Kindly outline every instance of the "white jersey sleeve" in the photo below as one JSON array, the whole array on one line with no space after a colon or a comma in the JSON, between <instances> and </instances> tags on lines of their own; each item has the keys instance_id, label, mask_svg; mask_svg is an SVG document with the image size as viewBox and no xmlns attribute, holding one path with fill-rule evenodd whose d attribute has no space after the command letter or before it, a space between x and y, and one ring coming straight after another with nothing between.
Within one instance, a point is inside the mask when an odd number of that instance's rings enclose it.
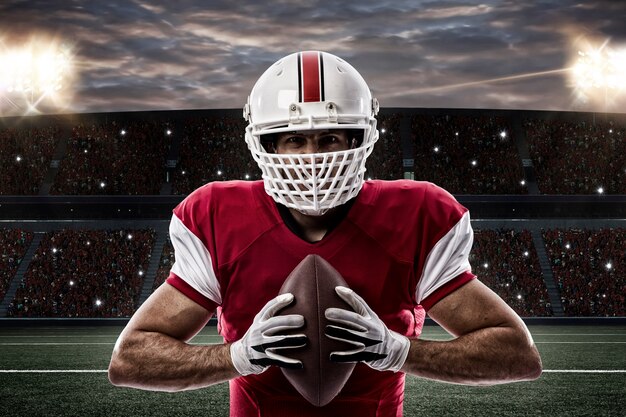
<instances>
[{"instance_id":1,"label":"white jersey sleeve","mask_svg":"<svg viewBox=\"0 0 626 417\"><path fill-rule=\"evenodd\" d=\"M202 240L186 227L184 223L174 214L171 220L169 230L170 237L175 253L175 262L170 271L177 276L202 295L220 306L222 301L219 282L214 271L213 265L209 251L203 243Z\"/></svg>"},{"instance_id":2,"label":"white jersey sleeve","mask_svg":"<svg viewBox=\"0 0 626 417\"><path fill-rule=\"evenodd\" d=\"M460 275L466 272L471 272L471 266L468 258L473 244L473 231L470 222L469 211L466 211L456 224L435 244L427 256L419 283L416 290L416 299L419 304L434 292Z\"/></svg>"}]
</instances>

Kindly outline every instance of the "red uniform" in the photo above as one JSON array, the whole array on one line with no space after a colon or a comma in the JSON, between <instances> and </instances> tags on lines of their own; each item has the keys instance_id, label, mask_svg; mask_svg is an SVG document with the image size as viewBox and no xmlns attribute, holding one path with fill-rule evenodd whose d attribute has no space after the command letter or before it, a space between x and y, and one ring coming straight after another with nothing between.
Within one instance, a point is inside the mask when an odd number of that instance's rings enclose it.
<instances>
[{"instance_id":1,"label":"red uniform","mask_svg":"<svg viewBox=\"0 0 626 417\"><path fill-rule=\"evenodd\" d=\"M175 208L170 227L170 235L175 251L175 262L167 282L210 311L218 307L218 329L226 342L234 342L245 334L257 312L277 294L287 276L307 254L318 254L331 263L355 292L360 294L390 329L409 337L420 336L424 316L421 306L426 310L448 294L474 278L468 259L473 237L468 211L444 190L429 182L401 181L367 181L345 218L319 242L309 243L296 236L284 223L272 198L266 194L262 182L215 182L197 189ZM378 372L359 363L341 392L328 406L316 408L303 399L275 366L260 374L230 380L230 411L232 416L319 416L401 416L404 391L404 373Z\"/></svg>"}]
</instances>

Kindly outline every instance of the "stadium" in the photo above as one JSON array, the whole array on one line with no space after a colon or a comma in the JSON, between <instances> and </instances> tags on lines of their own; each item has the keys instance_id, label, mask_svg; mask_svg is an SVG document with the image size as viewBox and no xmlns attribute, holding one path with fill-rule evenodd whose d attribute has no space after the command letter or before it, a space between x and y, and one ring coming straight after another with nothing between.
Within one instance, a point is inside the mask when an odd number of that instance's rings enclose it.
<instances>
[{"instance_id":1,"label":"stadium","mask_svg":"<svg viewBox=\"0 0 626 417\"><path fill-rule=\"evenodd\" d=\"M5 55L19 69L29 68L32 78L20 78L7 70L0 73L0 137L0 415L204 415L227 416L229 411L228 384L174 394L116 388L109 383L106 371L116 339L134 312L167 278L175 256L168 229L173 210L190 192L211 181L258 181L262 176L244 141L245 123L238 108L77 112L54 112L57 95L72 78L64 72L69 61L58 51L37 60ZM475 274L526 321L542 357L544 372L539 380L491 387L467 387L407 377L404 415L487 415L500 416L569 415L623 416L626 405L626 113L621 112L383 106L377 122L381 137L367 163L367 181L408 179L433 182L443 187L471 212L475 237L470 260ZM597 66L582 52L578 61L579 85L599 83ZM222 343L214 318L191 342L198 345ZM448 340L452 336L428 318L421 337L436 340ZM620 91L625 76L611 68L602 87Z\"/></svg>"}]
</instances>

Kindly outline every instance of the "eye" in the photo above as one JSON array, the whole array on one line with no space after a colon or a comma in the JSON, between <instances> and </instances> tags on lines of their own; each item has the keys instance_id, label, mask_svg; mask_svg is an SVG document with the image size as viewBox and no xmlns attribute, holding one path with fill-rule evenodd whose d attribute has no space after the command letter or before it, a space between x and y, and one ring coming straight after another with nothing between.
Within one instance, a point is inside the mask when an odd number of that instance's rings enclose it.
<instances>
[{"instance_id":1,"label":"eye","mask_svg":"<svg viewBox=\"0 0 626 417\"><path fill-rule=\"evenodd\" d=\"M322 137L319 140L320 147L335 147L339 145L343 144L343 142L342 138L336 135L326 135Z\"/></svg>"},{"instance_id":2,"label":"eye","mask_svg":"<svg viewBox=\"0 0 626 417\"><path fill-rule=\"evenodd\" d=\"M284 139L284 142L287 144L299 144L303 142L304 140L304 138L300 136L291 136Z\"/></svg>"}]
</instances>

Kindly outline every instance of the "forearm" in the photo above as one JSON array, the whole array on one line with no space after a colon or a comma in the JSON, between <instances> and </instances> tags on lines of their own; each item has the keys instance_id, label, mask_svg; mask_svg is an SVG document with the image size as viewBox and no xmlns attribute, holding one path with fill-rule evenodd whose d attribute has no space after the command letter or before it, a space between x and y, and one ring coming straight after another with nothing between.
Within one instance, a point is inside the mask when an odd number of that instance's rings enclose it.
<instances>
[{"instance_id":1,"label":"forearm","mask_svg":"<svg viewBox=\"0 0 626 417\"><path fill-rule=\"evenodd\" d=\"M229 345L223 344L202 346L198 345L191 345L160 333L136 331L131 335L120 338L115 347L109 368L109 379L115 385L158 391L180 391L200 388L225 381L240 376L231 363Z\"/></svg>"},{"instance_id":2,"label":"forearm","mask_svg":"<svg viewBox=\"0 0 626 417\"><path fill-rule=\"evenodd\" d=\"M472 385L489 385L536 379L541 373L541 361L535 346L519 330L509 327L489 327L472 332L449 341L433 341L412 339L408 356L402 370L407 373L421 377L445 382Z\"/></svg>"}]
</instances>

